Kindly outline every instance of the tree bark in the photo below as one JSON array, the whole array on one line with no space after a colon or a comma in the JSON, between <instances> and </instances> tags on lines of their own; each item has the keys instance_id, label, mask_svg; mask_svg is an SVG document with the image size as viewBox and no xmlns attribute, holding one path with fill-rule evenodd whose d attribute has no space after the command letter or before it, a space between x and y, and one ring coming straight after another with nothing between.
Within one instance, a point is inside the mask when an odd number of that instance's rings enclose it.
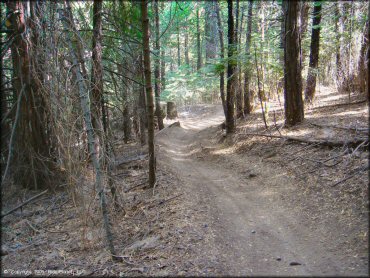
<instances>
[{"instance_id":1,"label":"tree bark","mask_svg":"<svg viewBox=\"0 0 370 278\"><path fill-rule=\"evenodd\" d=\"M92 55L91 85L92 103L92 122L96 133L98 133L100 138L102 138L101 129L101 122L100 122L102 106L103 82L102 55L102 4L102 0L94 0L93 7L93 20Z\"/></svg>"},{"instance_id":2,"label":"tree bark","mask_svg":"<svg viewBox=\"0 0 370 278\"><path fill-rule=\"evenodd\" d=\"M235 72L235 61L232 61L234 53L235 43L234 23L233 14L233 5L232 0L228 0L228 56L227 79L227 100L226 98L227 104L226 127L226 133L231 134L235 132L234 106L235 100L234 101L235 95L235 77L236 79Z\"/></svg>"},{"instance_id":3,"label":"tree bark","mask_svg":"<svg viewBox=\"0 0 370 278\"><path fill-rule=\"evenodd\" d=\"M156 57L154 61L155 63L154 75L155 77L155 108L159 131L160 130L164 128L162 113L160 105L160 96L161 92L160 83L160 61L159 57ZM158 0L155 0L154 4L155 18L155 48L157 55L160 55L160 47L159 26L159 19L158 4Z\"/></svg>"},{"instance_id":4,"label":"tree bark","mask_svg":"<svg viewBox=\"0 0 370 278\"><path fill-rule=\"evenodd\" d=\"M224 114L226 118L227 113L227 109L225 95L225 71L223 67L224 63L224 55L225 51L223 33L223 29L221 20L219 4L217 0L216 4L216 8L217 20L219 37L220 45L220 57L222 61L222 70L220 73L220 95L222 103Z\"/></svg>"},{"instance_id":5,"label":"tree bark","mask_svg":"<svg viewBox=\"0 0 370 278\"><path fill-rule=\"evenodd\" d=\"M316 80L318 64L319 56L320 29L321 29L320 25L321 19L321 11L322 5L320 1L315 1L314 4L312 27L311 43L310 50L310 59L308 72L307 81L305 92L305 97L306 101L311 102L313 101L315 94Z\"/></svg>"},{"instance_id":6,"label":"tree bark","mask_svg":"<svg viewBox=\"0 0 370 278\"><path fill-rule=\"evenodd\" d=\"M247 62L244 75L244 113L245 115L250 114L252 110L251 103L252 95L251 97L250 84L250 59L251 55L250 52L252 28L253 5L253 0L249 0L248 13L247 23L246 42L245 51L247 59Z\"/></svg>"},{"instance_id":7,"label":"tree bark","mask_svg":"<svg viewBox=\"0 0 370 278\"><path fill-rule=\"evenodd\" d=\"M9 11L10 35L13 39L11 47L11 52L13 64L13 89L16 97L20 98L19 111L18 116L13 124L16 128L14 140L14 150L13 145L9 146L9 151L8 164L10 164L14 155L14 157L17 167L14 168L14 182L30 189L33 184L35 189L48 187L52 168L50 145L50 133L47 133L47 117L45 107L45 97L42 95L41 88L43 80L41 64L39 60L42 47L39 43L39 35L40 30L36 30L39 20L40 14L35 6L32 2L32 20L26 18L23 3L20 1L10 1L6 3ZM4 172L3 180L6 177ZM29 30L32 32L25 32Z\"/></svg>"},{"instance_id":8,"label":"tree bark","mask_svg":"<svg viewBox=\"0 0 370 278\"><path fill-rule=\"evenodd\" d=\"M143 0L141 3L142 21L143 39L144 67L145 83L147 98L148 127L148 139L149 161L149 186L154 187L156 182L155 169L155 163L154 140L154 110L153 95L151 81L151 68L150 59L149 36L149 23L147 5L147 1Z\"/></svg>"},{"instance_id":9,"label":"tree bark","mask_svg":"<svg viewBox=\"0 0 370 278\"><path fill-rule=\"evenodd\" d=\"M304 110L302 96L302 83L301 70L300 47L300 38L298 22L298 16L299 2L295 1L291 1L283 0L283 6L285 17L285 38L284 61L284 85L285 107L285 122L287 126L293 126L303 121L304 117Z\"/></svg>"}]
</instances>

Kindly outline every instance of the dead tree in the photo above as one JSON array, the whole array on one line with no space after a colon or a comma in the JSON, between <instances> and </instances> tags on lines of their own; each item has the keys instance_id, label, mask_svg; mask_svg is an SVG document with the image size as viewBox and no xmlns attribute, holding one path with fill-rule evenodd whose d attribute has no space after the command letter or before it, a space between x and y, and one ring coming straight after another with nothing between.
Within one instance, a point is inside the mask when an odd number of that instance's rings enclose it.
<instances>
[{"instance_id":1,"label":"dead tree","mask_svg":"<svg viewBox=\"0 0 370 278\"><path fill-rule=\"evenodd\" d=\"M298 22L299 1L283 1L283 9L285 17L285 25L284 62L284 86L285 108L285 121L286 125L291 126L302 122L304 118L304 111L302 95L301 59L300 58L300 38Z\"/></svg>"},{"instance_id":2,"label":"dead tree","mask_svg":"<svg viewBox=\"0 0 370 278\"><path fill-rule=\"evenodd\" d=\"M154 187L156 182L155 169L155 163L154 140L154 107L153 94L151 82L151 67L150 60L149 37L149 21L148 16L147 1L143 0L141 3L142 20L143 42L144 64L145 88L146 86L147 103L148 125L148 140L149 162L149 186Z\"/></svg>"},{"instance_id":3,"label":"dead tree","mask_svg":"<svg viewBox=\"0 0 370 278\"><path fill-rule=\"evenodd\" d=\"M81 108L83 113L83 116L86 127L89 153L92 160L95 173L95 185L99 195L101 206L104 226L108 247L113 259L116 260L116 255L113 243L113 236L110 225L110 222L102 178L103 176L98 156L95 150L95 138L90 107L90 100L87 83L83 76L80 62L77 54L78 50L75 43L80 40L80 36L74 32L69 31L67 34L67 42L69 46L72 63L73 63L72 72L75 77L78 87ZM74 21L72 21L70 8L65 1L65 10L60 10L60 17L66 30L73 30Z\"/></svg>"}]
</instances>

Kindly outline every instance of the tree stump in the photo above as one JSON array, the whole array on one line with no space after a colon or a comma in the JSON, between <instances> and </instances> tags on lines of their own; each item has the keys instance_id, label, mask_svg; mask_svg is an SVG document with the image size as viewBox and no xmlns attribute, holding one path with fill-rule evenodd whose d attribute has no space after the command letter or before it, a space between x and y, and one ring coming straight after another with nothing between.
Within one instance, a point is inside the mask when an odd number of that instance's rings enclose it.
<instances>
[{"instance_id":1,"label":"tree stump","mask_svg":"<svg viewBox=\"0 0 370 278\"><path fill-rule=\"evenodd\" d=\"M177 110L175 102L167 102L167 118L169 119L173 119L177 118L178 114L177 116Z\"/></svg>"}]
</instances>

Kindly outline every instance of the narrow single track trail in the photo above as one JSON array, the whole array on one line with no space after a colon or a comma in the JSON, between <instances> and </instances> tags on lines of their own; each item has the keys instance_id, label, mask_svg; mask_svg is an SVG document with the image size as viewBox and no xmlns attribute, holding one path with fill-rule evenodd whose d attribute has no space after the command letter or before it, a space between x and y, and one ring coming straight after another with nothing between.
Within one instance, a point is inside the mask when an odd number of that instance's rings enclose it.
<instances>
[{"instance_id":1,"label":"narrow single track trail","mask_svg":"<svg viewBox=\"0 0 370 278\"><path fill-rule=\"evenodd\" d=\"M312 227L301 215L298 209L289 209L281 196L290 192L289 188L294 187L295 180L279 169L263 162L259 157L244 155L243 160L244 174L232 167L232 154L229 159L227 153L217 157L208 156L207 152L217 153L220 144L215 143L214 139L224 118L221 106L205 106L203 110L195 114L183 113L179 118L181 127L171 127L160 133L156 139L159 156L157 160L158 164L171 169L178 177L183 184L186 197L197 213L201 213L208 222L206 232L213 239L200 246L199 251L203 260L207 260L207 256L212 256L212 262L218 270L213 275L284 275L329 275L333 276L350 275L366 275L367 270L363 265L357 266L347 260L341 252L330 247L330 239L335 240L336 227ZM207 207L199 210L197 207Z\"/></svg>"}]
</instances>

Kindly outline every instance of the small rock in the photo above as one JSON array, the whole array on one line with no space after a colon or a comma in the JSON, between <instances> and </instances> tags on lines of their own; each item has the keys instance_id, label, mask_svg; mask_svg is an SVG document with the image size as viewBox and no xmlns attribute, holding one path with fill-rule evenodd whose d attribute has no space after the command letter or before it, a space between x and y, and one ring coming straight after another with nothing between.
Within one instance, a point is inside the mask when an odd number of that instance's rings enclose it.
<instances>
[{"instance_id":1,"label":"small rock","mask_svg":"<svg viewBox=\"0 0 370 278\"><path fill-rule=\"evenodd\" d=\"M208 226L208 224L204 224L204 227L207 228Z\"/></svg>"},{"instance_id":2,"label":"small rock","mask_svg":"<svg viewBox=\"0 0 370 278\"><path fill-rule=\"evenodd\" d=\"M249 178L253 178L257 176L256 174L252 173L250 175L249 173Z\"/></svg>"},{"instance_id":3,"label":"small rock","mask_svg":"<svg viewBox=\"0 0 370 278\"><path fill-rule=\"evenodd\" d=\"M292 262L288 265L293 266L301 265L301 263L297 262Z\"/></svg>"},{"instance_id":4,"label":"small rock","mask_svg":"<svg viewBox=\"0 0 370 278\"><path fill-rule=\"evenodd\" d=\"M257 232L254 230L251 231L252 235L253 234Z\"/></svg>"},{"instance_id":5,"label":"small rock","mask_svg":"<svg viewBox=\"0 0 370 278\"><path fill-rule=\"evenodd\" d=\"M277 261L281 261L282 260L281 257L277 257L276 259Z\"/></svg>"}]
</instances>

